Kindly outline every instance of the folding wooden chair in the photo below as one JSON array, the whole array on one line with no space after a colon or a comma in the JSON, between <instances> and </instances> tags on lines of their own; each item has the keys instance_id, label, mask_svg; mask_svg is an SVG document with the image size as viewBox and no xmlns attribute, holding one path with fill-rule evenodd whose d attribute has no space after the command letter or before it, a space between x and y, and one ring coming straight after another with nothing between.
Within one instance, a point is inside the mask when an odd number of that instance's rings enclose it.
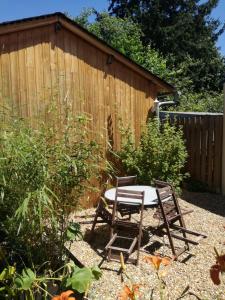
<instances>
[{"instance_id":1,"label":"folding wooden chair","mask_svg":"<svg viewBox=\"0 0 225 300\"><path fill-rule=\"evenodd\" d=\"M90 233L90 238L92 238L96 224L99 223L108 224L110 227L112 223L112 205L108 205L104 199L104 194L106 190L106 188L105 188L102 193L99 200L95 213L94 219L92 225Z\"/></svg>"},{"instance_id":2,"label":"folding wooden chair","mask_svg":"<svg viewBox=\"0 0 225 300\"><path fill-rule=\"evenodd\" d=\"M137 256L136 263L138 266L140 247L141 243L142 231L142 225L144 205L144 192L140 191L129 190L117 188L116 193L116 198L113 207L112 220L112 224L110 232L110 242L106 245L105 250L107 253L107 259L110 260L112 251L123 252L126 262L128 260L135 247L137 246ZM127 207L127 208L135 206L139 207L139 217L136 223L129 220L124 220L119 217L119 210L120 204ZM127 243L127 247L123 246L125 245L119 246L117 244L122 242Z\"/></svg>"},{"instance_id":3,"label":"folding wooden chair","mask_svg":"<svg viewBox=\"0 0 225 300\"><path fill-rule=\"evenodd\" d=\"M184 215L189 213L193 211L181 211L176 195L172 186L168 183L161 181L155 181L159 207L153 217L157 217L163 220L163 223L158 227L165 228L169 241L171 248L173 254L175 259L187 250L189 250L189 244L197 245L202 238L206 238L207 236L201 233L197 232L187 229L183 217ZM176 251L174 243L174 238L184 242L185 246ZM195 240L189 238L188 235L197 237Z\"/></svg>"},{"instance_id":4,"label":"folding wooden chair","mask_svg":"<svg viewBox=\"0 0 225 300\"><path fill-rule=\"evenodd\" d=\"M97 223L103 223L107 224L111 227L112 219L112 205L108 204L104 200L104 194L107 188L107 186L108 182L107 182L99 200L95 213L94 219L92 225L90 236L92 236ZM124 177L116 177L116 187L127 186L133 185L136 184L137 178L137 176L128 176ZM127 206L120 205L119 208L120 213L122 217L127 216L130 218L132 213L137 213L137 206L136 208L134 207L132 211L131 207L129 210Z\"/></svg>"},{"instance_id":5,"label":"folding wooden chair","mask_svg":"<svg viewBox=\"0 0 225 300\"><path fill-rule=\"evenodd\" d=\"M120 213L120 214L122 217L126 216L130 219L132 214L140 213L139 212L140 207L136 206L130 207L121 203L120 203L117 208ZM116 177L116 187L120 187L136 185L137 181L137 175L132 175L134 176Z\"/></svg>"},{"instance_id":6,"label":"folding wooden chair","mask_svg":"<svg viewBox=\"0 0 225 300\"><path fill-rule=\"evenodd\" d=\"M137 175L132 176L118 177L116 177L116 187L127 186L136 185L137 181Z\"/></svg>"}]
</instances>

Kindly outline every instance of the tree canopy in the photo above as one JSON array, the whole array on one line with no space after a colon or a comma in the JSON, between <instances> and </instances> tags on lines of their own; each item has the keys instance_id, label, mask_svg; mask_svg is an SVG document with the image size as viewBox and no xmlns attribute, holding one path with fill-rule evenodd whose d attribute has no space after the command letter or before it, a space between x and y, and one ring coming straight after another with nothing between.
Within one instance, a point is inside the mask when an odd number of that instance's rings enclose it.
<instances>
[{"instance_id":1,"label":"tree canopy","mask_svg":"<svg viewBox=\"0 0 225 300\"><path fill-rule=\"evenodd\" d=\"M122 18L111 16L105 12L99 13L93 9L86 9L79 16L75 18L75 21L104 41L122 53L156 75L168 80L170 76L171 71L167 67L167 63L166 59L161 56L158 51L152 48L148 45L144 45L142 41L143 34L140 26L129 18ZM91 22L89 21L89 17L94 14L95 20Z\"/></svg>"},{"instance_id":2,"label":"tree canopy","mask_svg":"<svg viewBox=\"0 0 225 300\"><path fill-rule=\"evenodd\" d=\"M75 18L75 21L104 41L128 57L155 74L171 83L181 92L180 97L180 105L177 109L181 110L196 111L206 111L219 112L223 111L223 99L221 93L222 82L225 72L225 64L224 59L219 53L215 45L217 37L221 32L218 28L213 31L215 35L208 38L210 47L205 47L205 55L194 56L190 46L190 53L182 48L178 51L180 46L175 46L181 42L178 37L173 42L175 47L178 47L177 53L173 53L168 46L166 48L166 39L164 45L168 52L163 55L162 46L159 50L153 43L153 41L147 41L146 35L143 31L142 24L137 22L135 17L126 13L124 18L119 17L115 14L111 14L104 12L98 12L93 9L85 9L79 16ZM193 45L202 49L201 43L196 43L192 40ZM120 1L124 3L130 1ZM144 1L136 1L142 3ZM214 20L218 26L220 25ZM183 55L183 59L179 58ZM199 38L201 41L201 34Z\"/></svg>"},{"instance_id":3,"label":"tree canopy","mask_svg":"<svg viewBox=\"0 0 225 300\"><path fill-rule=\"evenodd\" d=\"M149 45L158 51L165 57L167 57L168 64L170 68L178 68L186 63L186 68L184 76L192 78L193 85L192 86L194 91L210 90L217 91L221 90L222 82L225 72L225 63L216 46L216 42L219 36L224 30L224 25L222 26L218 20L211 18L211 12L217 5L219 0L208 0L203 3L198 0L110 0L109 10L112 15L122 18L130 18L135 22L139 24L143 33L142 40L144 45Z\"/></svg>"}]
</instances>

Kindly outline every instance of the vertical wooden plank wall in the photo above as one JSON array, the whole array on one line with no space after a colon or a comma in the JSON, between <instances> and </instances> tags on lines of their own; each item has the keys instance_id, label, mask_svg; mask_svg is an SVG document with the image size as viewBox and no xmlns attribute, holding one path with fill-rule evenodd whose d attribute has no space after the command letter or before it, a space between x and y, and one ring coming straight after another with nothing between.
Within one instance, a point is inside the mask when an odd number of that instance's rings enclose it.
<instances>
[{"instance_id":1,"label":"vertical wooden plank wall","mask_svg":"<svg viewBox=\"0 0 225 300\"><path fill-rule=\"evenodd\" d=\"M40 28L31 29L0 36L0 105L9 105L18 114L22 117L29 117L33 120L42 114L48 120L47 107L53 103L58 105L59 114L63 113L65 105L69 103L71 110L74 114L84 112L91 115L93 119L92 130L100 135L110 138L114 147L118 148L120 143L119 124L120 118L126 126L130 124L138 139L141 125L146 122L147 116L157 94L157 87L152 83L134 71L114 59L111 64L107 63L108 55L64 28L56 32L54 25L48 25Z\"/></svg>"},{"instance_id":2,"label":"vertical wooden plank wall","mask_svg":"<svg viewBox=\"0 0 225 300\"><path fill-rule=\"evenodd\" d=\"M192 179L202 182L210 191L221 192L222 166L222 151L223 119L223 114L186 113L167 113L170 117L171 122L182 126L186 143L188 154L187 169ZM164 113L161 113L161 117L163 117Z\"/></svg>"}]
</instances>

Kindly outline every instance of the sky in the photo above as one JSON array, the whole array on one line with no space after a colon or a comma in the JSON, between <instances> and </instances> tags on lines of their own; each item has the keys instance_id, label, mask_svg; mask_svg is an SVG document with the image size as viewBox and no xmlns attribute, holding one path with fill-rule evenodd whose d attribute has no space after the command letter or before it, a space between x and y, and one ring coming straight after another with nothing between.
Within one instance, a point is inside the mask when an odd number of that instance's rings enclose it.
<instances>
[{"instance_id":1,"label":"sky","mask_svg":"<svg viewBox=\"0 0 225 300\"><path fill-rule=\"evenodd\" d=\"M107 9L109 1L107 0L44 0L0 0L0 22L9 21L27 17L29 17L56 12L65 12L72 16L79 15L83 8L93 7L99 11ZM212 17L214 18L218 18L221 22L225 22L225 0L219 0L219 4L213 12ZM225 31L219 39L217 45L220 49L221 53L225 56Z\"/></svg>"}]
</instances>

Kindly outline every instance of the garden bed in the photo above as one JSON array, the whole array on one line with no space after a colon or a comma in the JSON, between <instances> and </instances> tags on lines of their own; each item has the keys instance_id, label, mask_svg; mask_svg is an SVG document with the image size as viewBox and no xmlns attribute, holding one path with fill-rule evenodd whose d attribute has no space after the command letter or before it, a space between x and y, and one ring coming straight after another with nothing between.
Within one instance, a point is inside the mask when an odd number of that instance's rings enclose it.
<instances>
[{"instance_id":1,"label":"garden bed","mask_svg":"<svg viewBox=\"0 0 225 300\"><path fill-rule=\"evenodd\" d=\"M177 299L188 285L191 292L195 294L201 299L225 299L224 294L225 286L222 279L221 285L215 286L211 280L209 272L210 268L215 262L215 255L214 248L215 246L220 254L225 248L223 244L225 240L224 218L225 214L225 199L220 195L205 193L193 193L184 191L180 203L182 208L194 209L193 213L185 216L186 225L190 229L207 234L207 238L202 240L198 246L191 246L191 250L181 256L178 261L173 261L171 265L163 268L167 269L167 273L164 279L166 283L165 294L169 294L163 299ZM143 260L145 256L152 255L156 253L172 256L168 245L167 239L156 235L151 236L146 231L144 235L144 241L140 257L140 263L138 267L131 264L127 264L127 272L131 278L133 283L140 284L143 295L143 299L151 299L150 294L154 288L153 299L158 299L159 284L154 267ZM100 263L102 259L102 252L108 240L109 235L107 226L99 224L95 231L95 233L92 243L88 243L89 233L91 225L82 225L82 230L84 234L84 240L73 243L71 250L78 260L80 260L84 265L89 266ZM124 276L125 283L121 281L121 276L117 274L121 264L117 262L108 262L105 260L102 265L103 274L100 280L95 282L92 286L89 293L90 299L115 300L127 281ZM147 229L148 225L155 226L159 223L153 216L153 209L145 211L144 223ZM94 209L89 209L78 213L72 218L76 221L81 221L88 220L88 216L94 213ZM195 296L189 294L183 299L196 299Z\"/></svg>"}]
</instances>

